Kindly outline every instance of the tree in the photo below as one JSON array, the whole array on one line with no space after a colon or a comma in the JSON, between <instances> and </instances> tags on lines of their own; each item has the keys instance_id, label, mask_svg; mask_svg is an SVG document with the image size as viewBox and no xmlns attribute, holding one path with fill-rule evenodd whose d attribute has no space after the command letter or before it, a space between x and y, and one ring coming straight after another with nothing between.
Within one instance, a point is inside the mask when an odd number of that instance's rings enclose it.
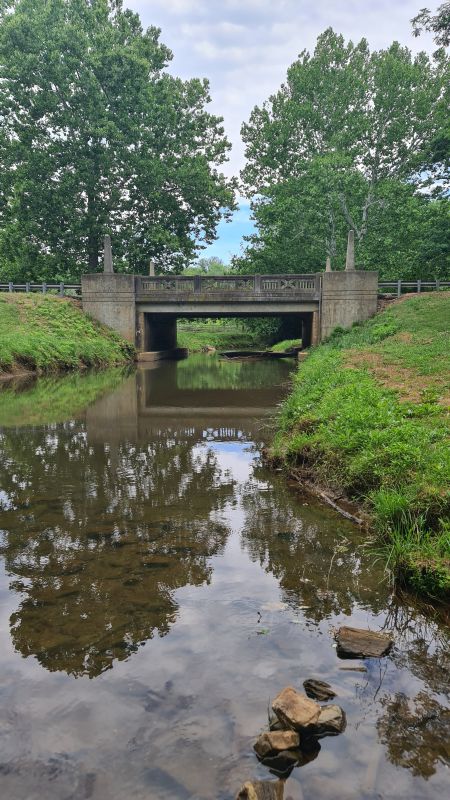
<instances>
[{"instance_id":1,"label":"tree","mask_svg":"<svg viewBox=\"0 0 450 800\"><path fill-rule=\"evenodd\" d=\"M434 40L438 46L447 47L450 45L450 2L446 2L439 6L435 15L432 15L428 8L424 8L411 20L414 36L418 36L425 30L434 34Z\"/></svg>"},{"instance_id":2,"label":"tree","mask_svg":"<svg viewBox=\"0 0 450 800\"><path fill-rule=\"evenodd\" d=\"M438 111L440 118L440 123L437 133L432 138L426 151L423 166L427 176L429 185L435 194L446 194L448 189L448 180L450 172L450 121L448 112L450 100L450 80L447 80ZM450 3L443 3L438 9L434 17L427 8L423 8L416 17L411 20L414 36L418 36L425 30L434 34L434 40L439 47L448 47L450 43ZM439 52L435 55L439 56Z\"/></svg>"},{"instance_id":3,"label":"tree","mask_svg":"<svg viewBox=\"0 0 450 800\"><path fill-rule=\"evenodd\" d=\"M123 9L122 0L13 0L0 6L0 160L2 167L0 213L0 259L15 260L22 277L66 277L98 269L103 233L110 232L121 270L146 271L149 258L159 266L178 271L195 256L198 242L212 242L219 219L234 209L233 186L219 171L229 149L220 119L204 110L210 98L207 80L181 81L164 71L173 54L159 41L160 31L152 26L144 32L137 14Z\"/></svg>"},{"instance_id":4,"label":"tree","mask_svg":"<svg viewBox=\"0 0 450 800\"><path fill-rule=\"evenodd\" d=\"M322 197L322 217L328 221L322 235L324 244L322 264L327 251L332 254L337 246L333 245L334 234L343 224L355 230L358 242L362 243L369 231L377 209L387 206L388 198L385 190L390 180L411 180L423 166L425 148L439 129L438 111L441 107L448 61L440 51L433 62L422 52L412 59L410 51L394 42L388 49L371 53L364 39L355 45L329 29L319 36L313 56L304 51L288 70L287 81L261 108L255 107L248 122L241 127L246 149L247 162L242 175L247 191L265 196L279 191L278 187L295 186L299 193L291 202L301 205L304 220L311 214L305 204L309 196L316 193L313 184L319 174Z\"/></svg>"}]
</instances>

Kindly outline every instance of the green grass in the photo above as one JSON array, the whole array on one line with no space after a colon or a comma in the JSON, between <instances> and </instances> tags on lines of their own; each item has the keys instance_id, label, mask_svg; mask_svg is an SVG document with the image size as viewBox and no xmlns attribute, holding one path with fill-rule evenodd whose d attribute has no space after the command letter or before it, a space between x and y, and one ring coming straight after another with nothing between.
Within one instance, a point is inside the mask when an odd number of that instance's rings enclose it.
<instances>
[{"instance_id":1,"label":"green grass","mask_svg":"<svg viewBox=\"0 0 450 800\"><path fill-rule=\"evenodd\" d=\"M301 347L301 339L288 339L290 340L285 340L278 342L270 347L270 351L279 353L284 352L291 349L295 347Z\"/></svg>"},{"instance_id":2,"label":"green grass","mask_svg":"<svg viewBox=\"0 0 450 800\"><path fill-rule=\"evenodd\" d=\"M0 372L6 373L24 369L46 372L92 366L101 366L117 364L132 359L135 347L122 339L119 335L88 317L71 301L52 296L24 295L0 295Z\"/></svg>"},{"instance_id":3,"label":"green grass","mask_svg":"<svg viewBox=\"0 0 450 800\"><path fill-rule=\"evenodd\" d=\"M265 345L258 335L244 328L237 322L233 320L198 320L190 322L178 322L177 341L179 347L185 347L191 352L201 352L209 347L213 347L218 350L262 349Z\"/></svg>"},{"instance_id":4,"label":"green grass","mask_svg":"<svg viewBox=\"0 0 450 800\"><path fill-rule=\"evenodd\" d=\"M335 332L328 342L315 349L299 369L292 392L282 407L273 452L290 464L301 466L309 477L357 501L366 508L381 539L388 563L398 577L420 592L433 597L450 596L450 539L448 521L450 514L450 457L448 415L448 395L450 383L450 341L448 321L450 317L450 293L437 293L403 301L348 332Z\"/></svg>"}]
</instances>

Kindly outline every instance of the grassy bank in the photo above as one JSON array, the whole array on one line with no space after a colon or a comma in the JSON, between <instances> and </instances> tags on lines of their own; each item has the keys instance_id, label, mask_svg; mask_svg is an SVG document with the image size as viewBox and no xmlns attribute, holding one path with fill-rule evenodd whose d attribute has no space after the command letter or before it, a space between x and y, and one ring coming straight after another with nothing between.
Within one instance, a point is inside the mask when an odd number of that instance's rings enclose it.
<instances>
[{"instance_id":1,"label":"grassy bank","mask_svg":"<svg viewBox=\"0 0 450 800\"><path fill-rule=\"evenodd\" d=\"M10 294L0 296L0 374L29 370L41 372L49 372L64 369L76 369L82 367L113 365L129 360L133 357L134 348L109 329L95 322L85 315L73 302L53 296Z\"/></svg>"},{"instance_id":2,"label":"grassy bank","mask_svg":"<svg viewBox=\"0 0 450 800\"><path fill-rule=\"evenodd\" d=\"M279 418L279 430L273 445L273 454L291 467L295 465L307 478L360 503L371 516L389 565L397 577L422 594L442 598L450 596L450 450L449 444L450 346L449 326L450 312L450 293L435 293L407 299L392 306L371 320L346 332L336 331L329 341L314 350L298 371L292 393L283 405Z\"/></svg>"},{"instance_id":3,"label":"grassy bank","mask_svg":"<svg viewBox=\"0 0 450 800\"><path fill-rule=\"evenodd\" d=\"M261 349L266 345L258 334L247 330L235 320L194 320L190 322L181 321L178 325L177 336L178 346L187 348L192 353L201 352L210 347L221 350Z\"/></svg>"}]
</instances>

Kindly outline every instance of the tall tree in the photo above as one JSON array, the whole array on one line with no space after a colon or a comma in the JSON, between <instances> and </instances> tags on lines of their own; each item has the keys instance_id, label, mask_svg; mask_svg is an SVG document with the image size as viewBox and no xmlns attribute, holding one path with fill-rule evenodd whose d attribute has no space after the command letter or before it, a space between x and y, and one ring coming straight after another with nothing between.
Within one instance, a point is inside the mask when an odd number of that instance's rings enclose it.
<instances>
[{"instance_id":1,"label":"tall tree","mask_svg":"<svg viewBox=\"0 0 450 800\"><path fill-rule=\"evenodd\" d=\"M411 21L413 28L413 32L416 37L420 35L423 30L433 33L436 44L441 47L448 47L450 44L450 2L445 2L439 6L435 15L433 16L428 8L422 8L418 14Z\"/></svg>"},{"instance_id":2,"label":"tall tree","mask_svg":"<svg viewBox=\"0 0 450 800\"><path fill-rule=\"evenodd\" d=\"M248 122L241 129L246 148L247 163L242 175L247 191L264 195L288 181L296 181L300 191L320 171L324 217L328 216L328 228L323 240L332 243L338 217L342 217L347 227L353 228L360 244L368 233L375 209L387 204L389 198L384 190L390 180L410 180L422 166L424 150L439 128L438 115L449 65L443 52L439 51L433 63L423 52L413 58L409 50L394 42L388 49L371 53L364 39L355 45L329 29L319 36L313 55L304 51L288 70L286 83L261 107L255 107Z\"/></svg>"},{"instance_id":3,"label":"tall tree","mask_svg":"<svg viewBox=\"0 0 450 800\"><path fill-rule=\"evenodd\" d=\"M233 186L219 171L229 148L220 119L204 110L210 98L207 80L182 81L164 71L173 54L159 41L160 31L152 26L144 31L137 14L123 8L122 0L8 0L0 6L0 191L0 259L16 258L28 275L45 272L63 277L98 268L103 233L110 232L123 269L146 271L149 258L159 266L180 270L197 252L197 243L213 241L218 220L234 207Z\"/></svg>"}]
</instances>

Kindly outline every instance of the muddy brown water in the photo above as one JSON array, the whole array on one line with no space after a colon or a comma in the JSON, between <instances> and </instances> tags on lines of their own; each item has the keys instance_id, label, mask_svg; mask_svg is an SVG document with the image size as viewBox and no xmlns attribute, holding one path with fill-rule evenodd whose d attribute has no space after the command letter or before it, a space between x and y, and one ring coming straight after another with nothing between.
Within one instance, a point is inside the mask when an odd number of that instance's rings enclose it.
<instances>
[{"instance_id":1,"label":"muddy brown water","mask_svg":"<svg viewBox=\"0 0 450 800\"><path fill-rule=\"evenodd\" d=\"M266 725L269 701L286 685L302 688L303 679L316 678L331 682L348 717L344 734L321 740L316 759L293 771L285 785L285 800L376 798L442 798L449 795L449 747L448 656L446 632L442 624L392 596L380 563L363 545L358 529L286 485L283 477L267 470L261 463L260 448L271 436L271 412L286 390L291 364L278 361L231 363L200 356L127 375L119 372L48 379L26 386L3 387L0 398L0 796L9 800L211 800L231 800L245 779L273 777L256 759L251 745ZM341 623L394 631L395 646L388 658L363 661L367 673L344 669L363 663L337 659L332 630Z\"/></svg>"}]
</instances>

